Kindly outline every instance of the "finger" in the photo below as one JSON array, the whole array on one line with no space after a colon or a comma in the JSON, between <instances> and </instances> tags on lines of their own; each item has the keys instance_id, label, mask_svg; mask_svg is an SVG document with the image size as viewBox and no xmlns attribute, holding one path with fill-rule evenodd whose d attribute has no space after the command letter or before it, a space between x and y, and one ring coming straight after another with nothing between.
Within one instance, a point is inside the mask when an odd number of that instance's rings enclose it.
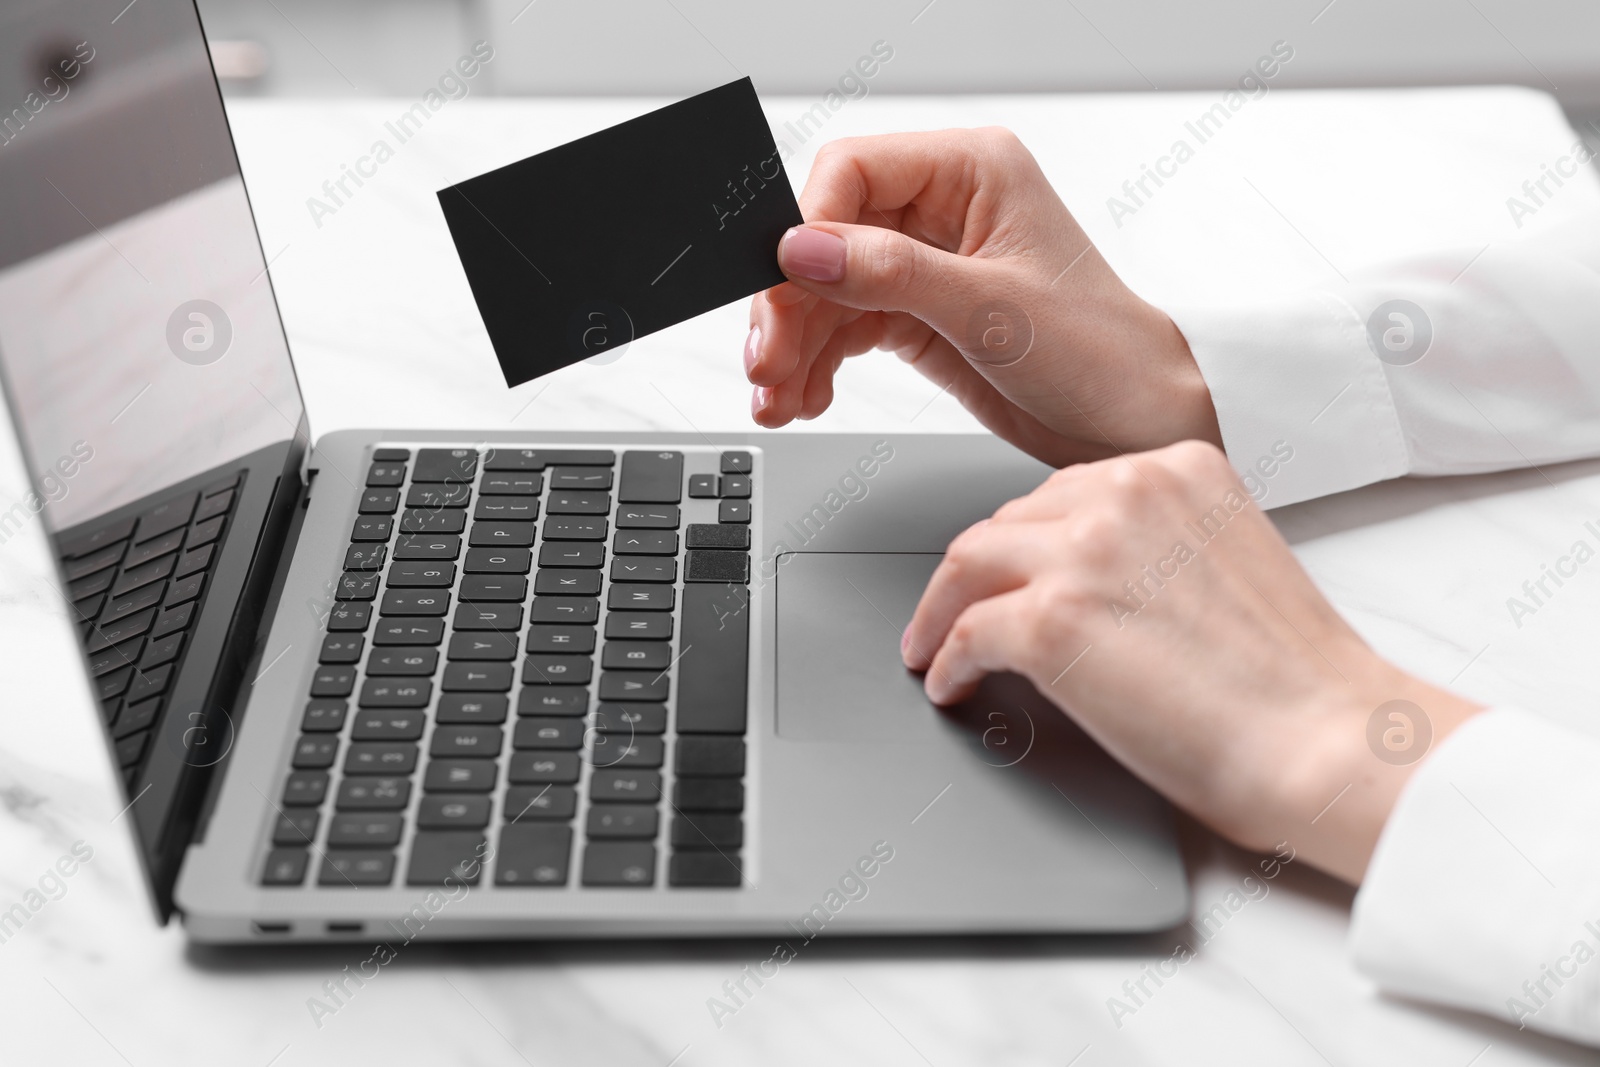
<instances>
[{"instance_id":1,"label":"finger","mask_svg":"<svg viewBox=\"0 0 1600 1067\"><path fill-rule=\"evenodd\" d=\"M798 414L809 374L822 350L836 333L860 317L862 312L822 302L802 313L789 308L773 320L781 329L773 345L782 345L789 350L785 359L792 362L789 372L769 387L758 386L752 405L753 414L759 424L769 428L785 425ZM764 333L761 341L763 348L769 344ZM760 378L771 381L764 373Z\"/></svg>"},{"instance_id":2,"label":"finger","mask_svg":"<svg viewBox=\"0 0 1600 1067\"><path fill-rule=\"evenodd\" d=\"M840 367L845 359L871 351L879 345L884 333L883 316L876 313L865 313L853 321L835 331L812 364L800 394L800 402L794 417L809 420L823 414L831 404L834 394L834 382Z\"/></svg>"},{"instance_id":3,"label":"finger","mask_svg":"<svg viewBox=\"0 0 1600 1067\"><path fill-rule=\"evenodd\" d=\"M1039 569L1040 555L1048 551L1051 532L1045 525L997 524L985 520L964 532L953 541L925 589L903 638L903 661L912 670L924 669L931 663L956 618L976 602L1022 588Z\"/></svg>"},{"instance_id":4,"label":"finger","mask_svg":"<svg viewBox=\"0 0 1600 1067\"><path fill-rule=\"evenodd\" d=\"M959 703L971 696L986 675L1007 670L1022 671L1026 651L1035 639L1028 629L1031 613L1026 610L1027 590L1019 589L970 604L955 620L928 669L924 682L925 693L934 704L944 706Z\"/></svg>"}]
</instances>

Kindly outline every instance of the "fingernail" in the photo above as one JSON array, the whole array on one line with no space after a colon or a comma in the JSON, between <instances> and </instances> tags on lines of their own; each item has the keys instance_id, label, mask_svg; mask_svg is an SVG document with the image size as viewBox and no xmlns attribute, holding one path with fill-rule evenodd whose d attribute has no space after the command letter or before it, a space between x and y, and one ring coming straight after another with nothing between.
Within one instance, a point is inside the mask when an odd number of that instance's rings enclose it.
<instances>
[{"instance_id":1,"label":"fingernail","mask_svg":"<svg viewBox=\"0 0 1600 1067\"><path fill-rule=\"evenodd\" d=\"M763 386L758 386L753 390L752 403L752 415L757 417L766 406L770 398L770 388Z\"/></svg>"},{"instance_id":2,"label":"fingernail","mask_svg":"<svg viewBox=\"0 0 1600 1067\"><path fill-rule=\"evenodd\" d=\"M909 629L908 631L903 632L900 644L901 651L903 656L908 648L910 647L910 642Z\"/></svg>"},{"instance_id":3,"label":"fingernail","mask_svg":"<svg viewBox=\"0 0 1600 1067\"><path fill-rule=\"evenodd\" d=\"M747 376L752 373L759 359L759 347L761 339L761 327L757 324L749 332L743 353L744 365Z\"/></svg>"},{"instance_id":4,"label":"fingernail","mask_svg":"<svg viewBox=\"0 0 1600 1067\"><path fill-rule=\"evenodd\" d=\"M843 277L846 257L846 243L842 238L830 233L804 227L790 228L780 243L778 258L780 267L786 274L820 282L836 282Z\"/></svg>"}]
</instances>

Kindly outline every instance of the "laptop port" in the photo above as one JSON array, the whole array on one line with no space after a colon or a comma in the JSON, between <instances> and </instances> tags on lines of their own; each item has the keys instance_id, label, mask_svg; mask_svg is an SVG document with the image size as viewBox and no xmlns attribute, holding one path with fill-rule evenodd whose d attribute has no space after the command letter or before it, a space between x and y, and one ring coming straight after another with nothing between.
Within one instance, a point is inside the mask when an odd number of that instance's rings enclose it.
<instances>
[{"instance_id":1,"label":"laptop port","mask_svg":"<svg viewBox=\"0 0 1600 1067\"><path fill-rule=\"evenodd\" d=\"M253 933L260 935L284 935L289 933L292 926L288 923L253 921L251 924Z\"/></svg>"},{"instance_id":2,"label":"laptop port","mask_svg":"<svg viewBox=\"0 0 1600 1067\"><path fill-rule=\"evenodd\" d=\"M364 922L327 922L326 931L331 934L361 934L364 930Z\"/></svg>"}]
</instances>

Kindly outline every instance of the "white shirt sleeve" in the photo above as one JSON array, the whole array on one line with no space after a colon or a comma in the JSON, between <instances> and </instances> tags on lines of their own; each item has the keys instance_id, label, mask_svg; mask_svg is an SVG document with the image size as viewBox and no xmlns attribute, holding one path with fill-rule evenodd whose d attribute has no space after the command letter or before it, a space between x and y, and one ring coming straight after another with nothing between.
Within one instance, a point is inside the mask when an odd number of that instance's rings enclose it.
<instances>
[{"instance_id":1,"label":"white shirt sleeve","mask_svg":"<svg viewBox=\"0 0 1600 1067\"><path fill-rule=\"evenodd\" d=\"M1226 451L1263 507L1279 506L1399 476L1477 473L1600 455L1600 218L1587 218L1578 226L1485 248L1452 251L1377 267L1336 286L1248 305L1166 309L1185 336L1212 395Z\"/></svg>"},{"instance_id":2,"label":"white shirt sleeve","mask_svg":"<svg viewBox=\"0 0 1600 1067\"><path fill-rule=\"evenodd\" d=\"M1358 968L1393 992L1501 1016L1516 1025L1600 1046L1600 741L1520 710L1503 708L1482 712L1459 727L1415 770L1385 827L1354 906L1351 942Z\"/></svg>"}]
</instances>

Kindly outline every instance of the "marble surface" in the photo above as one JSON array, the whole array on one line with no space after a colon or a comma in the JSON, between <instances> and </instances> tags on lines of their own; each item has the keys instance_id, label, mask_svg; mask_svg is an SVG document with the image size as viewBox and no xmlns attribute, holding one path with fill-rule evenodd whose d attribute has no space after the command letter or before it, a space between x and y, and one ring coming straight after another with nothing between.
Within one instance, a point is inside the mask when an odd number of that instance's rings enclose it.
<instances>
[{"instance_id":1,"label":"marble surface","mask_svg":"<svg viewBox=\"0 0 1600 1067\"><path fill-rule=\"evenodd\" d=\"M1225 919L1152 937L818 941L718 1027L705 1004L745 967L771 955L766 942L413 946L320 1021L306 1004L371 953L365 946L216 952L187 946L180 926L156 927L145 903L36 521L0 546L0 911L24 902L28 920L0 943L0 1063L309 1065L342 1063L691 1065L860 1061L889 1064L1475 1064L1593 1063L1593 1053L1483 1019L1384 997L1354 971L1343 949L1352 890L1294 863L1263 881L1258 861L1190 825L1184 835L1197 917L1221 904ZM639 342L609 366L581 365L510 391L504 389L432 197L435 188L643 110L645 101L453 101L335 212L314 221L305 201L366 151L410 100L343 103L243 102L231 109L235 133L315 433L351 426L746 429L748 392L737 369L745 307L728 307ZM867 99L846 104L790 161L797 183L817 142L853 133L995 122L1018 129L1115 267L1155 301L1224 300L1304 285L1392 254L1446 246L1473 250L1514 232L1503 201L1573 140L1551 103L1525 91L1275 94L1249 104L1137 213L1116 225L1104 202L1164 151L1212 96ZM1517 702L1591 730L1600 674L1591 643L1600 590L1583 574L1518 628L1504 602L1600 513L1600 462L1493 476L1393 483L1274 512L1318 583L1374 644L1407 668L1483 700ZM889 358L862 358L846 369L834 411L797 431L977 431L957 406ZM1572 183L1536 220L1553 226L1600 201L1595 182ZM25 486L9 437L0 438L0 504L9 507ZM1135 1002L1127 992L1183 942L1194 956ZM813 101L775 98L767 106L779 136ZM1113 1019L1110 997L1135 1007Z\"/></svg>"}]
</instances>

